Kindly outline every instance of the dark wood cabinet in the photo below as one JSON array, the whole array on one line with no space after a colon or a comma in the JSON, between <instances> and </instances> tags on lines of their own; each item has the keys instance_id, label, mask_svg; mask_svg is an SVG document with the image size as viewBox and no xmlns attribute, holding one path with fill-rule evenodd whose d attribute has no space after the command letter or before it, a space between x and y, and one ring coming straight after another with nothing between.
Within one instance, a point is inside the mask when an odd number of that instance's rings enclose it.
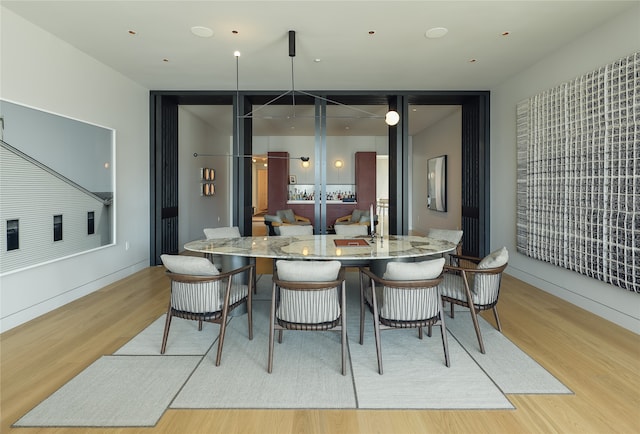
<instances>
[{"instance_id":1,"label":"dark wood cabinet","mask_svg":"<svg viewBox=\"0 0 640 434\"><path fill-rule=\"evenodd\" d=\"M268 214L274 215L278 210L288 209L287 203L289 164L289 152L268 152Z\"/></svg>"},{"instance_id":2,"label":"dark wood cabinet","mask_svg":"<svg viewBox=\"0 0 640 434\"><path fill-rule=\"evenodd\" d=\"M355 174L356 192L358 205L358 209L367 209L372 205L376 210L376 152L355 152Z\"/></svg>"}]
</instances>

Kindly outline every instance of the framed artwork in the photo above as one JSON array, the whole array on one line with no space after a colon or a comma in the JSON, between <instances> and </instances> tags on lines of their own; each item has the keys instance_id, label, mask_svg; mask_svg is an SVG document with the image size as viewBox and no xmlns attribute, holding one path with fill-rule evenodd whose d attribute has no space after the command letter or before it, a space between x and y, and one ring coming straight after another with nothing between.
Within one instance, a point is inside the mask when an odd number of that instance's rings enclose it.
<instances>
[{"instance_id":1,"label":"framed artwork","mask_svg":"<svg viewBox=\"0 0 640 434\"><path fill-rule=\"evenodd\" d=\"M8 241L16 234L15 242L21 241L21 223L9 223L21 216L28 216L31 221L49 221L51 215L42 207L29 204L50 203L52 190L69 198L68 202L58 204L61 214L74 212L74 204L86 204L86 211L94 211L94 225L97 233L87 234L87 225L72 225L79 231L68 240L65 232L65 248L31 249L23 244L15 249L0 248L0 274L38 265L106 246L115 244L115 205L117 201L115 186L116 134L115 130L15 102L0 99L0 118L3 156L0 160L0 171L15 183L16 188L0 182L0 196L3 200L0 210L0 220L8 226L3 230ZM33 179L64 179L60 186L47 185L43 188ZM71 154L74 162L68 161Z\"/></svg>"},{"instance_id":2,"label":"framed artwork","mask_svg":"<svg viewBox=\"0 0 640 434\"><path fill-rule=\"evenodd\" d=\"M638 128L638 78L640 74L640 51L548 89L517 103L516 110L517 177L516 246L519 253L584 275L621 288L640 294L640 194Z\"/></svg>"},{"instance_id":3,"label":"framed artwork","mask_svg":"<svg viewBox=\"0 0 640 434\"><path fill-rule=\"evenodd\" d=\"M447 156L445 155L427 160L427 185L428 189L427 208L437 211L445 212L447 211L446 200L446 170Z\"/></svg>"},{"instance_id":4,"label":"framed artwork","mask_svg":"<svg viewBox=\"0 0 640 434\"><path fill-rule=\"evenodd\" d=\"M297 180L296 175L289 175L289 184L294 185L292 184L297 184Z\"/></svg>"}]
</instances>

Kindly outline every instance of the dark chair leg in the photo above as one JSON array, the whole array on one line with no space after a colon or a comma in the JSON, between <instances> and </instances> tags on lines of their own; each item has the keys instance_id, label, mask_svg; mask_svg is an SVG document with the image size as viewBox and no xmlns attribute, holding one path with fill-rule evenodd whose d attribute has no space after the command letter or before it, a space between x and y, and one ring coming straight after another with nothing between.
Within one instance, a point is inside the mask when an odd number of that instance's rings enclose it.
<instances>
[{"instance_id":1,"label":"dark chair leg","mask_svg":"<svg viewBox=\"0 0 640 434\"><path fill-rule=\"evenodd\" d=\"M255 267L254 269L250 269L249 274L249 278L250 286L248 289L247 299L246 303L248 320L248 330L249 340L253 340L253 331L252 308L252 290L251 285L253 285L253 291L255 292L256 285L255 280Z\"/></svg>"},{"instance_id":2,"label":"dark chair leg","mask_svg":"<svg viewBox=\"0 0 640 434\"><path fill-rule=\"evenodd\" d=\"M216 366L219 366L221 361L221 357L224 341L226 331L226 327L228 318L228 313L225 308L225 312L223 314L220 325L220 330L218 340L218 346L216 358Z\"/></svg>"},{"instance_id":3,"label":"dark chair leg","mask_svg":"<svg viewBox=\"0 0 640 434\"><path fill-rule=\"evenodd\" d=\"M477 317L477 314L473 305L473 303L470 308L470 311L474 327L477 337L479 344L481 354L485 354L485 349L484 347L480 329Z\"/></svg>"},{"instance_id":4,"label":"dark chair leg","mask_svg":"<svg viewBox=\"0 0 640 434\"><path fill-rule=\"evenodd\" d=\"M269 343L268 364L268 373L272 373L274 342L274 337L273 322L270 327Z\"/></svg>"},{"instance_id":5,"label":"dark chair leg","mask_svg":"<svg viewBox=\"0 0 640 434\"><path fill-rule=\"evenodd\" d=\"M253 291L254 294L257 294L257 274L255 271L257 267L256 260L256 258L250 258L250 263L254 266L253 271L254 272L250 271L250 275L252 275Z\"/></svg>"},{"instance_id":6,"label":"dark chair leg","mask_svg":"<svg viewBox=\"0 0 640 434\"><path fill-rule=\"evenodd\" d=\"M228 279L224 300L221 322L220 323L220 329L218 341L218 346L216 360L216 366L220 366L221 357L224 341L228 319L230 296L231 291L233 276Z\"/></svg>"},{"instance_id":7,"label":"dark chair leg","mask_svg":"<svg viewBox=\"0 0 640 434\"><path fill-rule=\"evenodd\" d=\"M363 277L361 273L360 278L360 337L359 341L360 345L363 345L364 333L364 324L365 306L363 281Z\"/></svg>"},{"instance_id":8,"label":"dark chair leg","mask_svg":"<svg viewBox=\"0 0 640 434\"><path fill-rule=\"evenodd\" d=\"M474 304L472 295L469 287L468 282L466 275L463 270L464 287L466 296L466 304L469 308L474 327L477 337L479 344L481 354L485 354L485 350L477 317L477 313Z\"/></svg>"},{"instance_id":9,"label":"dark chair leg","mask_svg":"<svg viewBox=\"0 0 640 434\"><path fill-rule=\"evenodd\" d=\"M164 330L163 338L161 346L161 350L160 353L163 354L165 353L167 340L171 322L172 318L171 307L170 305L166 315L165 327Z\"/></svg>"},{"instance_id":10,"label":"dark chair leg","mask_svg":"<svg viewBox=\"0 0 640 434\"><path fill-rule=\"evenodd\" d=\"M502 329L498 314L497 310L497 306L494 306L492 310L494 310L493 311L497 326L497 328L501 333L502 331Z\"/></svg>"},{"instance_id":11,"label":"dark chair leg","mask_svg":"<svg viewBox=\"0 0 640 434\"><path fill-rule=\"evenodd\" d=\"M268 373L272 373L273 357L274 337L275 329L274 331L275 325L275 321L276 287L275 282L272 289L272 296L270 312L269 340L268 368Z\"/></svg>"},{"instance_id":12,"label":"dark chair leg","mask_svg":"<svg viewBox=\"0 0 640 434\"><path fill-rule=\"evenodd\" d=\"M444 307L445 306L441 305L440 318L440 323L441 335L445 357L445 365L450 368L450 361L448 348L448 344L446 327ZM441 302L442 304L442 299Z\"/></svg>"},{"instance_id":13,"label":"dark chair leg","mask_svg":"<svg viewBox=\"0 0 640 434\"><path fill-rule=\"evenodd\" d=\"M379 374L382 375L383 373L382 357L381 350L381 346L380 331L378 321L378 314L374 309L374 334L375 338L377 355L378 363Z\"/></svg>"},{"instance_id":14,"label":"dark chair leg","mask_svg":"<svg viewBox=\"0 0 640 434\"><path fill-rule=\"evenodd\" d=\"M419 339L423 339L423 329L422 327L418 327L418 335Z\"/></svg>"},{"instance_id":15,"label":"dark chair leg","mask_svg":"<svg viewBox=\"0 0 640 434\"><path fill-rule=\"evenodd\" d=\"M223 315L222 321L220 324L220 333L218 339L218 346L215 365L219 367L221 360L222 349L223 347L225 334L226 330L226 326L227 320L226 315Z\"/></svg>"}]
</instances>

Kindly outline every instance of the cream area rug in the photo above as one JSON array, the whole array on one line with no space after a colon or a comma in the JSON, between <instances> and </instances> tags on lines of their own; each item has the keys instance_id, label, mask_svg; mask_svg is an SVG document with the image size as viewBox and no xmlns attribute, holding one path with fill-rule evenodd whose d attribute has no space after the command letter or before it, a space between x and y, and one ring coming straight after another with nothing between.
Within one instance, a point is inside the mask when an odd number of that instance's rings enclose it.
<instances>
[{"instance_id":1,"label":"cream area rug","mask_svg":"<svg viewBox=\"0 0 640 434\"><path fill-rule=\"evenodd\" d=\"M269 315L271 275L260 275L258 295L254 301L254 340L248 340L246 315L232 317L228 327L220 366L215 366L218 326L205 323L202 331L197 331L197 322L178 319L173 320L165 355L159 354L164 322L164 315L112 355L105 355L16 422L15 426L74 426L97 427L154 426L166 409L217 408L287 409L302 408L356 409L514 409L507 394L571 394L570 390L484 320L480 319L487 355L480 354L468 311L457 311L454 319L446 316L451 367L445 367L439 328L435 326L433 336L418 340L416 329L390 330L381 332L384 375L378 374L371 316L367 312L364 345L359 344L359 299L356 273L348 273L348 343L347 376L340 373L340 336L338 332L285 331L282 344L275 343L273 373L267 373Z\"/></svg>"}]
</instances>

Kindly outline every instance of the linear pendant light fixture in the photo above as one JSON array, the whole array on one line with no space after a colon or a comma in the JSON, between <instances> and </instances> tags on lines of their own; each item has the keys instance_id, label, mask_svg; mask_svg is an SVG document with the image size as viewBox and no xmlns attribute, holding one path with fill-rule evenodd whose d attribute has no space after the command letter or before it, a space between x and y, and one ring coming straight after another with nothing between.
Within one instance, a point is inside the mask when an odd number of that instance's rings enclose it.
<instances>
[{"instance_id":1,"label":"linear pendant light fixture","mask_svg":"<svg viewBox=\"0 0 640 434\"><path fill-rule=\"evenodd\" d=\"M366 116L347 116L351 118L363 118L380 119L384 118L386 124L390 126L394 126L398 124L400 117L396 111L388 111L384 117L371 112L314 94L300 90L295 90L294 67L294 59L296 55L295 42L295 30L288 31L289 55L291 59L291 81L292 89L277 96L261 106L244 115L239 114L238 104L236 104L236 117L239 121L240 119L259 118L256 113L262 109L272 104L278 100L291 94L293 115L285 118L298 117L304 118L309 116L296 116L295 109L296 109L295 98L296 93L322 100L328 103L338 105L360 113ZM234 56L236 60L236 100L240 101L239 80L239 58L241 54L239 51L235 51ZM231 155L198 153L194 153L193 157L214 156L221 156L243 158L252 158L252 155ZM304 163L310 160L309 156L293 157L268 156L269 159L285 159L300 160ZM236 122L238 130L236 133L236 141L239 141L239 128L240 122ZM276 116L268 116L268 118L276 118ZM238 142L236 148L239 149ZM328 118L332 117L324 115ZM342 118L346 117L340 116Z\"/></svg>"},{"instance_id":2,"label":"linear pendant light fixture","mask_svg":"<svg viewBox=\"0 0 640 434\"><path fill-rule=\"evenodd\" d=\"M328 103L337 105L359 112L366 116L339 116L343 118L346 117L356 118L361 117L376 119L384 119L388 126L394 126L398 124L400 117L396 111L389 111L385 116L381 116L362 109L358 107L351 106L322 96L313 94L305 91L295 89L294 68L294 59L296 55L295 40L296 31L292 30L288 31L289 55L291 59L291 90L285 92L277 96L261 106L244 115L238 115L239 118L259 118L256 113L280 99L291 94L292 102L292 116L287 116L287 118L294 117L310 117L308 116L296 116L295 108L296 110L295 97L296 93L326 101ZM234 54L236 58L236 90L239 95L239 61L240 54L237 50ZM275 116L268 116L268 118L275 118ZM332 116L324 116L329 118Z\"/></svg>"},{"instance_id":3,"label":"linear pendant light fixture","mask_svg":"<svg viewBox=\"0 0 640 434\"><path fill-rule=\"evenodd\" d=\"M239 58L241 54L239 51L235 51L234 55L236 59L236 116L237 120L236 125L236 132L235 136L236 144L236 148L239 149L240 119L251 117L247 115L243 116L240 116L239 111L240 91L239 93ZM194 158L207 156L216 157L225 157L248 158L254 158L254 155L231 155L219 154L197 153L193 153ZM308 164L310 157L306 156L294 157L290 157L267 155L267 159L283 159L300 160L304 163ZM272 99L268 104L274 101Z\"/></svg>"},{"instance_id":4,"label":"linear pendant light fixture","mask_svg":"<svg viewBox=\"0 0 640 434\"><path fill-rule=\"evenodd\" d=\"M226 157L247 158L255 158L255 155L237 155L219 154L197 153L193 153L194 158L207 156L212 157ZM303 162L308 162L311 158L307 156L293 157L288 157L280 156L268 155L260 158L277 159L281 159L300 160Z\"/></svg>"}]
</instances>

